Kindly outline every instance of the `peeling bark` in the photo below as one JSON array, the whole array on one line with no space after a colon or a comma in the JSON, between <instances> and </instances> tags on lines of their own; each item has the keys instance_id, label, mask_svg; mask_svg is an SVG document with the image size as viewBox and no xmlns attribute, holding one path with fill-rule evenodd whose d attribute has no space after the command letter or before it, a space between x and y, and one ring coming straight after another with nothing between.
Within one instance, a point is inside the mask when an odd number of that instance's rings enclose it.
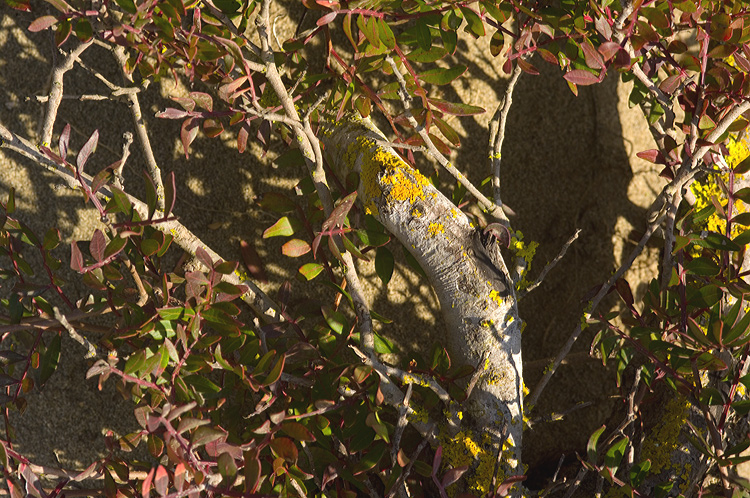
<instances>
[{"instance_id":1,"label":"peeling bark","mask_svg":"<svg viewBox=\"0 0 750 498\"><path fill-rule=\"evenodd\" d=\"M473 442L485 442L484 456L494 458L502 451L499 483L504 477L521 474L521 445L523 422L523 388L521 354L521 321L518 316L515 288L499 250L499 244L486 239L459 209L421 174L403 161L380 131L367 119L348 117L343 122L331 123L320 133L330 164L342 177L354 171L359 174L358 201L367 212L375 216L413 255L424 270L437 294L447 327L444 342L454 360L485 369L470 397L462 406L463 421L474 433ZM480 463L477 467L485 469L475 477L489 484L494 466Z\"/></svg>"}]
</instances>

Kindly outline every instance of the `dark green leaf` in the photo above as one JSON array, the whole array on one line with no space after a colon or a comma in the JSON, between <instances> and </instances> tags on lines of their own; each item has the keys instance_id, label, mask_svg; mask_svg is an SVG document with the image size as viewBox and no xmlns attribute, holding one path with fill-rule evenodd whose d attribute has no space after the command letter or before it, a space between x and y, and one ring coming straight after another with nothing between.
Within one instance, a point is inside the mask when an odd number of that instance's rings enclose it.
<instances>
[{"instance_id":1,"label":"dark green leaf","mask_svg":"<svg viewBox=\"0 0 750 498\"><path fill-rule=\"evenodd\" d=\"M39 381L41 385L44 385L49 379L56 369L59 363L61 348L61 334L59 333L54 335L40 359L40 374Z\"/></svg>"},{"instance_id":2,"label":"dark green leaf","mask_svg":"<svg viewBox=\"0 0 750 498\"><path fill-rule=\"evenodd\" d=\"M388 284L392 276L395 264L393 255L391 251L385 247L378 247L377 250L375 260L375 268L378 276L385 286Z\"/></svg>"},{"instance_id":3,"label":"dark green leaf","mask_svg":"<svg viewBox=\"0 0 750 498\"><path fill-rule=\"evenodd\" d=\"M445 85L450 83L462 75L467 70L467 66L461 65L454 65L449 68L436 68L425 71L418 75L420 79L426 83L438 85Z\"/></svg>"}]
</instances>

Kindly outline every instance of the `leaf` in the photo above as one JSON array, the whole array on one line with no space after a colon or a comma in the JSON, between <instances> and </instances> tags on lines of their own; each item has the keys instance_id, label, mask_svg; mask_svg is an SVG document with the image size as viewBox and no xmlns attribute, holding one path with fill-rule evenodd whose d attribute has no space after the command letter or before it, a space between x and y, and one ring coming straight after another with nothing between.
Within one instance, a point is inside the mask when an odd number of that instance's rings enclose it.
<instances>
[{"instance_id":1,"label":"leaf","mask_svg":"<svg viewBox=\"0 0 750 498\"><path fill-rule=\"evenodd\" d=\"M189 148L190 144L194 141L197 136L198 132L199 120L195 117L190 117L184 121L181 127L181 135L180 133L181 140L185 154L186 159L189 158Z\"/></svg>"},{"instance_id":2,"label":"leaf","mask_svg":"<svg viewBox=\"0 0 750 498\"><path fill-rule=\"evenodd\" d=\"M310 245L306 242L302 240L298 239L291 239L285 243L282 247L282 253L287 256L292 257L299 257L311 251Z\"/></svg>"},{"instance_id":3,"label":"leaf","mask_svg":"<svg viewBox=\"0 0 750 498\"><path fill-rule=\"evenodd\" d=\"M83 259L82 254L80 250L77 245L77 241L71 241L71 260L70 267L75 271L81 272L83 268Z\"/></svg>"},{"instance_id":4,"label":"leaf","mask_svg":"<svg viewBox=\"0 0 750 498\"><path fill-rule=\"evenodd\" d=\"M118 254L125 246L127 242L128 238L123 238L118 235L109 242L104 250L103 259L107 259L114 255Z\"/></svg>"},{"instance_id":5,"label":"leaf","mask_svg":"<svg viewBox=\"0 0 750 498\"><path fill-rule=\"evenodd\" d=\"M98 229L96 229L93 235L89 246L89 250L91 254L97 262L101 262L104 257L104 251L107 243L105 238L102 232Z\"/></svg>"},{"instance_id":6,"label":"leaf","mask_svg":"<svg viewBox=\"0 0 750 498\"><path fill-rule=\"evenodd\" d=\"M287 421L282 423L281 427L281 431L285 433L295 439L295 440L308 442L315 441L314 435L302 424L298 422L291 421Z\"/></svg>"},{"instance_id":7,"label":"leaf","mask_svg":"<svg viewBox=\"0 0 750 498\"><path fill-rule=\"evenodd\" d=\"M32 32L38 32L48 28L52 26L58 22L57 17L49 15L45 15L40 17L36 19L29 25L28 30Z\"/></svg>"},{"instance_id":8,"label":"leaf","mask_svg":"<svg viewBox=\"0 0 750 498\"><path fill-rule=\"evenodd\" d=\"M459 7L465 18L467 22L467 27L466 25L465 31L469 32L475 38L479 38L485 36L485 31L484 24L481 18L475 11L468 7L461 6Z\"/></svg>"},{"instance_id":9,"label":"leaf","mask_svg":"<svg viewBox=\"0 0 750 498\"><path fill-rule=\"evenodd\" d=\"M601 56L597 50L593 47L587 39L581 43L581 49L584 54L586 64L589 68L596 69L604 69L605 65L603 60Z\"/></svg>"},{"instance_id":10,"label":"leaf","mask_svg":"<svg viewBox=\"0 0 750 498\"><path fill-rule=\"evenodd\" d=\"M40 375L39 379L40 385L44 385L49 379L56 369L59 363L61 348L61 334L59 333L54 335L40 359Z\"/></svg>"},{"instance_id":11,"label":"leaf","mask_svg":"<svg viewBox=\"0 0 750 498\"><path fill-rule=\"evenodd\" d=\"M77 168L78 172L83 171L85 164L90 156L96 149L97 144L99 135L98 130L95 130L80 151L76 159Z\"/></svg>"},{"instance_id":12,"label":"leaf","mask_svg":"<svg viewBox=\"0 0 750 498\"><path fill-rule=\"evenodd\" d=\"M72 26L70 22L66 19L59 23L57 29L55 33L55 43L57 47L60 47L68 38L72 30Z\"/></svg>"},{"instance_id":13,"label":"leaf","mask_svg":"<svg viewBox=\"0 0 750 498\"><path fill-rule=\"evenodd\" d=\"M308 281L313 279L324 270L323 265L316 263L308 263L299 268L299 273L303 275Z\"/></svg>"},{"instance_id":14,"label":"leaf","mask_svg":"<svg viewBox=\"0 0 750 498\"><path fill-rule=\"evenodd\" d=\"M585 86L594 84L599 82L599 77L588 71L580 69L576 69L570 71L563 76L567 81L576 85Z\"/></svg>"},{"instance_id":15,"label":"leaf","mask_svg":"<svg viewBox=\"0 0 750 498\"><path fill-rule=\"evenodd\" d=\"M214 138L220 135L224 130L223 124L219 120L213 119L206 119L203 123L203 129L206 136L210 138Z\"/></svg>"},{"instance_id":16,"label":"leaf","mask_svg":"<svg viewBox=\"0 0 750 498\"><path fill-rule=\"evenodd\" d=\"M281 218L275 223L270 227L264 231L262 236L264 239L267 238L279 236L289 236L294 235L295 229L290 218L285 216Z\"/></svg>"},{"instance_id":17,"label":"leaf","mask_svg":"<svg viewBox=\"0 0 750 498\"><path fill-rule=\"evenodd\" d=\"M433 99L431 98L427 101L437 109L445 113L458 116L466 116L480 114L485 112L485 109L479 107L461 103L453 103L440 99Z\"/></svg>"},{"instance_id":18,"label":"leaf","mask_svg":"<svg viewBox=\"0 0 750 498\"><path fill-rule=\"evenodd\" d=\"M261 282L265 283L268 281L262 260L252 244L244 240L240 240L240 251L244 265L252 278Z\"/></svg>"},{"instance_id":19,"label":"leaf","mask_svg":"<svg viewBox=\"0 0 750 498\"><path fill-rule=\"evenodd\" d=\"M160 496L164 496L168 493L169 476L164 466L159 465L156 470L154 481L154 487L157 492Z\"/></svg>"},{"instance_id":20,"label":"leaf","mask_svg":"<svg viewBox=\"0 0 750 498\"><path fill-rule=\"evenodd\" d=\"M338 12L334 11L333 12L329 12L326 14L320 17L316 22L317 26L323 26L328 24L334 20L337 16Z\"/></svg>"},{"instance_id":21,"label":"leaf","mask_svg":"<svg viewBox=\"0 0 750 498\"><path fill-rule=\"evenodd\" d=\"M292 440L286 437L275 437L270 444L270 448L274 455L274 456L282 458L289 463L296 463L298 456L298 449Z\"/></svg>"},{"instance_id":22,"label":"leaf","mask_svg":"<svg viewBox=\"0 0 750 498\"><path fill-rule=\"evenodd\" d=\"M226 434L222 431L211 427L201 426L196 429L191 439L191 443L194 448L213 442L226 437Z\"/></svg>"},{"instance_id":23,"label":"leaf","mask_svg":"<svg viewBox=\"0 0 750 498\"><path fill-rule=\"evenodd\" d=\"M64 160L67 155L71 128L70 124L66 124L59 138L59 145L58 143L60 157Z\"/></svg>"},{"instance_id":24,"label":"leaf","mask_svg":"<svg viewBox=\"0 0 750 498\"><path fill-rule=\"evenodd\" d=\"M598 452L597 447L598 441L601 436L606 428L606 425L603 425L592 434L589 439L587 445L587 452L588 460L591 464L596 465L598 458Z\"/></svg>"},{"instance_id":25,"label":"leaf","mask_svg":"<svg viewBox=\"0 0 750 498\"><path fill-rule=\"evenodd\" d=\"M651 149L643 151L637 153L636 156L640 158L655 164L666 164L666 161L660 151L656 149Z\"/></svg>"},{"instance_id":26,"label":"leaf","mask_svg":"<svg viewBox=\"0 0 750 498\"><path fill-rule=\"evenodd\" d=\"M164 217L168 217L174 208L176 200L176 180L175 175L173 170L167 176L166 180L164 183L165 208Z\"/></svg>"},{"instance_id":27,"label":"leaf","mask_svg":"<svg viewBox=\"0 0 750 498\"><path fill-rule=\"evenodd\" d=\"M190 98L196 103L198 107L202 108L212 113L213 105L213 101L212 96L208 94L203 92L199 92L190 92Z\"/></svg>"},{"instance_id":28,"label":"leaf","mask_svg":"<svg viewBox=\"0 0 750 498\"><path fill-rule=\"evenodd\" d=\"M88 19L84 18L79 18L76 23L75 30L76 36L80 41L85 43L92 39L93 35L93 30L91 25Z\"/></svg>"},{"instance_id":29,"label":"leaf","mask_svg":"<svg viewBox=\"0 0 750 498\"><path fill-rule=\"evenodd\" d=\"M465 73L468 66L460 65L455 65L448 68L436 68L425 71L418 75L419 79L428 84L445 85L450 83Z\"/></svg>"},{"instance_id":30,"label":"leaf","mask_svg":"<svg viewBox=\"0 0 750 498\"><path fill-rule=\"evenodd\" d=\"M279 358L267 376L262 383L262 385L267 386L274 384L278 381L282 373L285 362L285 355L281 354Z\"/></svg>"},{"instance_id":31,"label":"leaf","mask_svg":"<svg viewBox=\"0 0 750 498\"><path fill-rule=\"evenodd\" d=\"M381 18L376 19L378 33L380 41L390 50L393 50L395 47L395 36L392 31L388 24Z\"/></svg>"},{"instance_id":32,"label":"leaf","mask_svg":"<svg viewBox=\"0 0 750 498\"><path fill-rule=\"evenodd\" d=\"M375 260L375 268L378 276L385 286L387 285L392 277L395 264L394 257L391 251L385 247L378 247L377 250Z\"/></svg>"},{"instance_id":33,"label":"leaf","mask_svg":"<svg viewBox=\"0 0 750 498\"><path fill-rule=\"evenodd\" d=\"M415 27L416 37L419 48L426 52L430 51L432 44L432 35L429 27L426 21L427 20L423 18L416 21Z\"/></svg>"}]
</instances>

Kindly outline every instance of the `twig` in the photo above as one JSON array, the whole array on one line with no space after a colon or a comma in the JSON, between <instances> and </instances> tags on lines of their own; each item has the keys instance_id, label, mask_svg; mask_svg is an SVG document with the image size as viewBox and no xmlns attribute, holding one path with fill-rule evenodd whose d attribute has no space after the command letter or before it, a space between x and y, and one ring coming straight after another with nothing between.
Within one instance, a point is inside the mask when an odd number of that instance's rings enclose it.
<instances>
[{"instance_id":1,"label":"twig","mask_svg":"<svg viewBox=\"0 0 750 498\"><path fill-rule=\"evenodd\" d=\"M489 358L489 352L485 351L482 356L476 367L474 372L471 377L467 386L466 393L467 400L469 398L476 384L486 369L486 365Z\"/></svg>"},{"instance_id":2,"label":"twig","mask_svg":"<svg viewBox=\"0 0 750 498\"><path fill-rule=\"evenodd\" d=\"M426 129L418 123L411 112L411 105L409 101L406 83L404 78L391 56L385 58L392 68L400 86L399 97L405 109L405 115L410 124L417 132L422 139L429 154L433 158L462 185L466 188L468 192L476 198L480 205L496 219L507 221L507 217L500 206L491 201L474 186L436 147L432 142Z\"/></svg>"},{"instance_id":3,"label":"twig","mask_svg":"<svg viewBox=\"0 0 750 498\"><path fill-rule=\"evenodd\" d=\"M617 280L630 268L638 255L642 252L646 244L656 229L661 223L662 217L650 224L636 247L631 253L626 261L621 266L600 289L596 295L590 302L590 308L586 311L586 315L592 313ZM544 389L580 335L583 329L580 322L569 337L567 342L563 346L554 360L527 400L527 406L531 406L535 405Z\"/></svg>"},{"instance_id":4,"label":"twig","mask_svg":"<svg viewBox=\"0 0 750 498\"><path fill-rule=\"evenodd\" d=\"M403 486L405 486L405 482L407 478L410 474L414 463L417 459L428 443L428 439L424 438L420 443L411 456L409 462L403 471L401 475L391 489L391 490L386 496L386 498L392 498L397 491Z\"/></svg>"},{"instance_id":5,"label":"twig","mask_svg":"<svg viewBox=\"0 0 750 498\"><path fill-rule=\"evenodd\" d=\"M398 407L399 415L392 439L391 455L392 469L397 465L397 455L400 448L400 441L408 422L407 417L408 408L413 389L413 384L408 384L406 392L402 404Z\"/></svg>"},{"instance_id":6,"label":"twig","mask_svg":"<svg viewBox=\"0 0 750 498\"><path fill-rule=\"evenodd\" d=\"M0 146L15 151L42 166L62 179L67 186L75 191L80 186L70 171L59 168L57 164L45 156L26 140L8 130L0 123ZM254 311L267 320L274 321L283 320L276 303L251 281L241 279L238 274L230 274L223 277L229 282L235 285L245 285L248 289L242 298ZM213 260L224 259L176 219L170 219L162 223L152 224L156 229L174 237L174 241L184 250L193 256L198 247L204 248ZM130 195L126 194L133 207L143 219L147 219L148 209L145 203ZM96 195L107 195L111 196L111 192L104 185ZM90 186L92 178L81 171L81 178ZM155 218L163 218L163 213L156 211Z\"/></svg>"},{"instance_id":7,"label":"twig","mask_svg":"<svg viewBox=\"0 0 750 498\"><path fill-rule=\"evenodd\" d=\"M495 204L502 207L501 189L500 185L501 157L502 147L505 136L505 131L508 117L512 103L512 96L516 85L522 72L521 67L517 64L506 89L503 100L499 105L492 119L489 124L489 147L490 151L489 156L491 165L493 196Z\"/></svg>"},{"instance_id":8,"label":"twig","mask_svg":"<svg viewBox=\"0 0 750 498\"><path fill-rule=\"evenodd\" d=\"M543 281L546 276L561 260L565 255L568 249L577 239L582 229L576 229L575 233L573 234L563 246L558 254L551 262L547 264L538 277L535 282L534 282L525 289L519 292L519 300L538 287Z\"/></svg>"},{"instance_id":9,"label":"twig","mask_svg":"<svg viewBox=\"0 0 750 498\"><path fill-rule=\"evenodd\" d=\"M122 172L127 161L130 155L130 147L133 142L133 136L131 132L128 131L123 134L124 144L123 142L122 153L119 165L115 168L114 172L115 186L117 186L123 190L124 180Z\"/></svg>"},{"instance_id":10,"label":"twig","mask_svg":"<svg viewBox=\"0 0 750 498\"><path fill-rule=\"evenodd\" d=\"M73 328L66 318L57 307L53 307L53 313L55 318L69 334L71 338L86 348L87 352L84 358L87 359L95 358L97 355L95 346Z\"/></svg>"},{"instance_id":11,"label":"twig","mask_svg":"<svg viewBox=\"0 0 750 498\"><path fill-rule=\"evenodd\" d=\"M72 69L74 64L85 50L91 46L92 40L79 45L66 56L63 61L52 70L51 77L51 84L48 102L42 126L40 143L45 146L49 147L51 143L54 124L56 119L58 110L64 93L63 86L63 81L65 73Z\"/></svg>"},{"instance_id":12,"label":"twig","mask_svg":"<svg viewBox=\"0 0 750 498\"><path fill-rule=\"evenodd\" d=\"M125 95L129 102L129 106L133 119L136 132L143 152L145 156L149 175L154 182L156 187L157 199L157 209L161 211L165 210L165 194L160 169L155 158L148 134L145 121L143 117L137 93L130 92ZM127 60L123 47L117 46L112 52L124 77L125 74L124 66Z\"/></svg>"},{"instance_id":13,"label":"twig","mask_svg":"<svg viewBox=\"0 0 750 498\"><path fill-rule=\"evenodd\" d=\"M62 100L91 101L100 101L111 100L112 95L91 94L83 94L79 95L62 95ZM38 95L34 96L30 96L25 98L26 103L27 102L45 103L49 102L50 98L48 95Z\"/></svg>"}]
</instances>

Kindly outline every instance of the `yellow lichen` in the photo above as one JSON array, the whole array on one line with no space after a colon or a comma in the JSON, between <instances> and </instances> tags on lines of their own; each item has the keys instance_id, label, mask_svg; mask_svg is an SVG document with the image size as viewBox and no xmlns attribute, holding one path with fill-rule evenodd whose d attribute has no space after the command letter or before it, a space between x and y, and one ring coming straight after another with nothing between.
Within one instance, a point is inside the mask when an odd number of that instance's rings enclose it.
<instances>
[{"instance_id":1,"label":"yellow lichen","mask_svg":"<svg viewBox=\"0 0 750 498\"><path fill-rule=\"evenodd\" d=\"M475 472L468 480L470 491L482 496L489 491L495 469L496 457L490 449L490 438L488 434L483 434L482 441L478 441L468 430L458 432L453 438L443 431L438 437L443 448L443 464L448 468L454 468L467 465L471 466L474 461L478 461ZM449 493L456 490L448 487Z\"/></svg>"},{"instance_id":2,"label":"yellow lichen","mask_svg":"<svg viewBox=\"0 0 750 498\"><path fill-rule=\"evenodd\" d=\"M428 232L431 237L433 237L441 233L445 233L445 228L443 224L434 222L430 222L428 226Z\"/></svg>"},{"instance_id":3,"label":"yellow lichen","mask_svg":"<svg viewBox=\"0 0 750 498\"><path fill-rule=\"evenodd\" d=\"M689 402L681 396L677 396L668 401L663 416L657 425L648 435L644 441L643 445L642 460L651 459L650 473L657 474L672 465L671 457L680 446L679 435L684 425L688 414Z\"/></svg>"},{"instance_id":4,"label":"yellow lichen","mask_svg":"<svg viewBox=\"0 0 750 498\"><path fill-rule=\"evenodd\" d=\"M494 301L497 305L498 306L502 306L503 302L503 298L502 297L497 291L493 289L489 294L490 299Z\"/></svg>"}]
</instances>

